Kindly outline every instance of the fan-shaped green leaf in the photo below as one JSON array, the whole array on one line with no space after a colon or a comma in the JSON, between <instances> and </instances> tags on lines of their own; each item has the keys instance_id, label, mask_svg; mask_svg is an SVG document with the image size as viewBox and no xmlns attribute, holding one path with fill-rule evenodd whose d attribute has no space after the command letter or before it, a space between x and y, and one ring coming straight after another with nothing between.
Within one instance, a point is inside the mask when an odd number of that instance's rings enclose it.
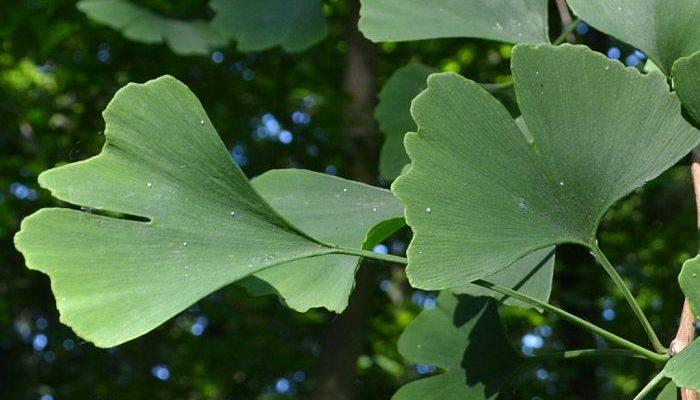
<instances>
[{"instance_id":1,"label":"fan-shaped green leaf","mask_svg":"<svg viewBox=\"0 0 700 400\"><path fill-rule=\"evenodd\" d=\"M669 381L657 395L648 397L648 399L661 400L678 400L678 387L671 381Z\"/></svg>"},{"instance_id":2,"label":"fan-shaped green leaf","mask_svg":"<svg viewBox=\"0 0 700 400\"><path fill-rule=\"evenodd\" d=\"M470 37L487 39L511 43L549 43L547 17L547 0L434 0L430 1L418 0L362 0L361 16L359 27L366 37L375 42L388 41L402 41L454 37Z\"/></svg>"},{"instance_id":3,"label":"fan-shaped green leaf","mask_svg":"<svg viewBox=\"0 0 700 400\"><path fill-rule=\"evenodd\" d=\"M686 261L683 265L679 278L679 283L686 297L690 303L693 311L696 316L700 316L700 255L692 259Z\"/></svg>"},{"instance_id":4,"label":"fan-shaped green leaf","mask_svg":"<svg viewBox=\"0 0 700 400\"><path fill-rule=\"evenodd\" d=\"M108 211L111 215L98 215L65 208L44 209L25 219L15 239L16 246L24 255L28 266L50 275L61 319L81 336L100 346L113 346L143 334L218 288L269 267L299 259L328 254L330 249L300 231L275 212L257 193L231 158L195 96L183 84L171 77L163 77L144 84L129 84L117 93L104 112L106 142L101 154L90 159L49 170L40 175L40 184L62 200L91 209ZM113 217L114 212L136 217L140 220Z\"/></svg>"},{"instance_id":5,"label":"fan-shaped green leaf","mask_svg":"<svg viewBox=\"0 0 700 400\"><path fill-rule=\"evenodd\" d=\"M216 15L212 21L212 26L225 36L237 40L239 51L257 51L267 49L279 45L286 51L294 52L303 50L320 41L326 36L328 28L320 0L264 0L210 0L210 7L216 11Z\"/></svg>"},{"instance_id":6,"label":"fan-shaped green leaf","mask_svg":"<svg viewBox=\"0 0 700 400\"><path fill-rule=\"evenodd\" d=\"M403 207L390 191L324 174L301 170L276 170L264 174L251 182L253 186L277 212L310 235L325 241L346 247L370 249L403 225ZM353 287L359 258L345 255L329 255L285 263L265 270L239 282L252 293L260 295L277 293L290 308L303 312L313 307L324 307L332 311L340 312L344 310Z\"/></svg>"},{"instance_id":7,"label":"fan-shaped green leaf","mask_svg":"<svg viewBox=\"0 0 700 400\"><path fill-rule=\"evenodd\" d=\"M413 101L412 114L418 125L418 132L406 135L405 144L412 163L410 170L393 184L393 190L406 206L406 221L413 229L414 237L409 247L407 274L413 285L425 289L444 289L489 276L535 250L559 243L575 243L594 248L597 225L607 209L617 200L659 174L689 152L700 141L700 133L682 118L679 103L660 74L643 75L582 46L517 45L513 53L512 67L519 107L533 140L529 142L503 106L476 84L455 74L435 74L430 76L427 90Z\"/></svg>"},{"instance_id":8,"label":"fan-shaped green leaf","mask_svg":"<svg viewBox=\"0 0 700 400\"><path fill-rule=\"evenodd\" d=\"M697 339L682 351L671 358L664 368L663 372L667 377L671 378L678 387L696 390L700 390L700 339Z\"/></svg>"},{"instance_id":9,"label":"fan-shaped green leaf","mask_svg":"<svg viewBox=\"0 0 700 400\"><path fill-rule=\"evenodd\" d=\"M680 99L688 113L694 120L697 125L700 125L700 51L691 56L680 58L673 66L672 74L676 90Z\"/></svg>"},{"instance_id":10,"label":"fan-shaped green leaf","mask_svg":"<svg viewBox=\"0 0 700 400\"><path fill-rule=\"evenodd\" d=\"M551 293L555 260L554 247L548 247L543 249L537 250L494 274L486 277L484 280L519 292L547 303ZM531 305L477 285L469 283L467 285L453 290L453 292L461 294L468 294L472 296L485 296L492 297L505 304L528 308L532 308Z\"/></svg>"},{"instance_id":11,"label":"fan-shaped green leaf","mask_svg":"<svg viewBox=\"0 0 700 400\"><path fill-rule=\"evenodd\" d=\"M570 0L567 2L577 15L597 29L614 36L645 52L658 66L668 73L675 60L700 50L700 1L695 0Z\"/></svg>"},{"instance_id":12,"label":"fan-shaped green leaf","mask_svg":"<svg viewBox=\"0 0 700 400\"><path fill-rule=\"evenodd\" d=\"M403 146L403 140L405 133L415 130L416 126L410 115L410 105L413 98L426 88L426 77L437 70L419 63L412 63L397 69L387 81L379 94L379 102L375 110L375 116L379 124L379 128L385 134L385 141L382 148L380 158L380 172L386 179L395 179L400 173L403 167L410 162Z\"/></svg>"},{"instance_id":13,"label":"fan-shaped green leaf","mask_svg":"<svg viewBox=\"0 0 700 400\"><path fill-rule=\"evenodd\" d=\"M492 300L482 297L458 296L444 291L439 297L436 308L424 311L407 327L400 337L398 345L400 353L411 362L427 364L443 369L444 373L412 382L404 386L393 396L392 400L417 400L438 398L443 400L488 399L495 398L501 389L521 365L523 360L513 349L508 341L499 318L495 304Z\"/></svg>"},{"instance_id":14,"label":"fan-shaped green leaf","mask_svg":"<svg viewBox=\"0 0 700 400\"><path fill-rule=\"evenodd\" d=\"M201 55L208 54L212 48L225 45L225 40L209 27L208 22L200 20L184 21L162 17L144 8L135 5L125 0L82 0L77 3L77 7L92 19L122 32L124 36L132 40L145 43L161 43L165 41L174 53L184 55Z\"/></svg>"}]
</instances>

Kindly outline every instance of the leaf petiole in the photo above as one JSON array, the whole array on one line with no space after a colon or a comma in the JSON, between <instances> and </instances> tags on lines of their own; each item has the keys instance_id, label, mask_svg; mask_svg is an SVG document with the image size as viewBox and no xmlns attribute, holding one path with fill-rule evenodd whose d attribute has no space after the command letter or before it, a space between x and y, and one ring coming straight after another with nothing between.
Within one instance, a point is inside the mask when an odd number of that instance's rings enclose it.
<instances>
[{"instance_id":1,"label":"leaf petiole","mask_svg":"<svg viewBox=\"0 0 700 400\"><path fill-rule=\"evenodd\" d=\"M537 299L513 290L482 280L477 280L471 283L480 286L514 298L534 306L556 314L572 323L577 325L606 339L611 342L622 346L639 355L655 362L664 363L671 357L667 354L660 354L642 347L577 316L574 315L564 310ZM403 264L407 264L408 260L403 257L383 254L365 250L361 250L342 247L334 247L331 253L353 255L377 260Z\"/></svg>"},{"instance_id":2,"label":"leaf petiole","mask_svg":"<svg viewBox=\"0 0 700 400\"><path fill-rule=\"evenodd\" d=\"M590 249L593 255L601 264L616 285L621 290L623 295L641 324L648 336L654 349L659 353L666 354L667 350L660 341L653 328L638 303L625 283L599 247L596 245Z\"/></svg>"}]
</instances>

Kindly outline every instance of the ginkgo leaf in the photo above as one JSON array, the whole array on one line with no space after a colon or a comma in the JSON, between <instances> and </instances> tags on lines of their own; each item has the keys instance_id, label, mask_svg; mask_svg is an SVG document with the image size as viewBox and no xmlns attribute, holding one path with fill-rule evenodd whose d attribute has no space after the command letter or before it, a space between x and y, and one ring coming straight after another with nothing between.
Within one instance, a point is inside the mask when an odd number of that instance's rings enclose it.
<instances>
[{"instance_id":1,"label":"ginkgo leaf","mask_svg":"<svg viewBox=\"0 0 700 400\"><path fill-rule=\"evenodd\" d=\"M418 0L362 0L359 27L366 37L375 42L388 41L403 41L455 37L470 37L487 39L511 43L548 43L547 0L434 0L430 1Z\"/></svg>"},{"instance_id":2,"label":"ginkgo leaf","mask_svg":"<svg viewBox=\"0 0 700 400\"><path fill-rule=\"evenodd\" d=\"M695 390L700 390L700 339L697 339L683 350L671 358L665 366L663 370L664 375L672 379L678 387Z\"/></svg>"},{"instance_id":3,"label":"ginkgo leaf","mask_svg":"<svg viewBox=\"0 0 700 400\"><path fill-rule=\"evenodd\" d=\"M661 68L668 73L675 60L700 50L700 2L694 0L569 0L568 4L578 16L597 29L620 39L641 50Z\"/></svg>"},{"instance_id":4,"label":"ginkgo leaf","mask_svg":"<svg viewBox=\"0 0 700 400\"><path fill-rule=\"evenodd\" d=\"M412 162L410 170L394 182L392 189L406 207L406 221L415 233L408 251L407 275L412 285L425 289L444 289L459 286L495 273L535 250L561 243L575 243L594 249L597 226L607 209L616 201L670 167L699 143L700 133L682 118L679 100L669 90L662 74L644 75L583 46L517 45L513 52L512 67L518 104L531 137L527 138L502 105L475 83L452 73L430 75L428 89L413 101L412 114L418 125L418 132L406 134L405 145Z\"/></svg>"},{"instance_id":5,"label":"ginkgo leaf","mask_svg":"<svg viewBox=\"0 0 700 400\"><path fill-rule=\"evenodd\" d=\"M404 150L403 141L405 133L415 130L416 126L410 115L410 105L412 100L422 91L426 88L428 75L437 70L419 63L412 63L396 70L387 81L379 94L379 102L375 110L375 117L378 121L380 130L385 134L385 140L381 152L379 166L381 175L387 179L395 179L400 173L403 167L410 162Z\"/></svg>"},{"instance_id":6,"label":"ginkgo leaf","mask_svg":"<svg viewBox=\"0 0 700 400\"><path fill-rule=\"evenodd\" d=\"M678 388L673 381L669 381L657 395L651 398L657 400L678 400Z\"/></svg>"},{"instance_id":7,"label":"ginkgo leaf","mask_svg":"<svg viewBox=\"0 0 700 400\"><path fill-rule=\"evenodd\" d=\"M77 8L94 20L120 31L126 38L143 43L159 43L166 42L174 53L182 55L204 55L209 53L213 48L225 45L225 41L218 33L211 29L208 22L202 20L182 21L160 16L144 8L135 5L125 0L82 0L77 3Z\"/></svg>"},{"instance_id":8,"label":"ginkgo leaf","mask_svg":"<svg viewBox=\"0 0 700 400\"><path fill-rule=\"evenodd\" d=\"M485 281L514 290L544 302L548 302L551 294L555 261L554 247L548 247L543 249L537 250L494 274L484 278ZM489 296L505 304L517 306L524 308L536 308L531 305L475 284L469 283L452 291L456 294L468 294L472 296Z\"/></svg>"},{"instance_id":9,"label":"ginkgo leaf","mask_svg":"<svg viewBox=\"0 0 700 400\"><path fill-rule=\"evenodd\" d=\"M324 241L348 247L370 249L404 225L403 216L403 207L390 191L324 174L301 170L273 170L253 180L252 185L277 212L305 232ZM348 299L354 285L354 279L358 264L358 257L343 255L327 255L281 264L258 273L238 283L254 294L260 295L277 293L289 307L302 312L314 307L324 307L332 311L341 312L346 308Z\"/></svg>"},{"instance_id":10,"label":"ginkgo leaf","mask_svg":"<svg viewBox=\"0 0 700 400\"><path fill-rule=\"evenodd\" d=\"M216 11L216 15L212 21L212 26L225 36L236 40L240 51L258 51L280 45L284 50L291 52L301 51L320 41L326 36L328 28L323 12L321 0L297 0L293 1L285 0L211 0L209 6Z\"/></svg>"},{"instance_id":11,"label":"ginkgo leaf","mask_svg":"<svg viewBox=\"0 0 700 400\"><path fill-rule=\"evenodd\" d=\"M498 315L494 300L484 297L459 296L444 291L439 296L436 309L422 311L416 318L403 332L398 343L399 352L409 361L437 367L445 371L434 376L417 380L401 387L391 400L418 400L439 398L444 400L485 399L495 398L525 360L518 355L509 343Z\"/></svg>"},{"instance_id":12,"label":"ginkgo leaf","mask_svg":"<svg viewBox=\"0 0 700 400\"><path fill-rule=\"evenodd\" d=\"M332 252L329 247L303 233L272 209L253 188L233 161L194 94L177 79L167 76L142 84L129 84L118 92L104 111L106 144L99 156L43 172L39 178L41 186L50 190L55 197L90 210L100 210L104 215L63 208L43 209L24 220L15 240L16 246L25 256L27 267L49 274L62 322L72 327L78 335L102 347L114 346L147 332L218 288L275 265Z\"/></svg>"},{"instance_id":13,"label":"ginkgo leaf","mask_svg":"<svg viewBox=\"0 0 700 400\"><path fill-rule=\"evenodd\" d=\"M700 255L688 260L684 263L678 279L681 287L690 304L693 311L696 316L700 316Z\"/></svg>"},{"instance_id":14,"label":"ginkgo leaf","mask_svg":"<svg viewBox=\"0 0 700 400\"><path fill-rule=\"evenodd\" d=\"M700 51L691 56L681 58L673 65L672 76L676 90L680 99L688 113L698 126L700 126Z\"/></svg>"}]
</instances>

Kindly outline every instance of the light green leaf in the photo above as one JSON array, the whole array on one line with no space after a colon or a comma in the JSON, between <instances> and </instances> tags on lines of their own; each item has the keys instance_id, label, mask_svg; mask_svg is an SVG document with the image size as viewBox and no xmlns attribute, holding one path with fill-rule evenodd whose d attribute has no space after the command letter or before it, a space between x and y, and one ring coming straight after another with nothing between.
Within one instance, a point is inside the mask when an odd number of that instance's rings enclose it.
<instances>
[{"instance_id":1,"label":"light green leaf","mask_svg":"<svg viewBox=\"0 0 700 400\"><path fill-rule=\"evenodd\" d=\"M547 303L551 293L555 260L554 247L548 247L543 249L537 250L496 273L485 278L484 280L519 292ZM472 296L485 296L492 297L505 304L528 308L534 308L528 304L474 284L468 283L467 285L453 290L453 292L460 294L468 294Z\"/></svg>"},{"instance_id":2,"label":"light green leaf","mask_svg":"<svg viewBox=\"0 0 700 400\"><path fill-rule=\"evenodd\" d=\"M493 301L483 297L458 296L444 291L439 297L436 309L423 311L405 330L399 339L398 347L401 354L411 362L431 365L443 369L444 373L412 382L404 386L393 396L391 400L409 400L440 399L444 400L485 399L494 399L524 361L512 348L506 336Z\"/></svg>"},{"instance_id":3,"label":"light green leaf","mask_svg":"<svg viewBox=\"0 0 700 400\"><path fill-rule=\"evenodd\" d=\"M385 134L385 142L382 148L380 158L380 172L387 179L395 179L400 173L402 168L410 162L403 146L403 140L405 133L417 129L410 115L410 105L412 100L422 91L426 88L426 81L428 76L437 70L419 63L412 63L396 70L386 83L379 94L379 102L375 110L375 116L379 124L379 128Z\"/></svg>"},{"instance_id":4,"label":"light green leaf","mask_svg":"<svg viewBox=\"0 0 700 400\"><path fill-rule=\"evenodd\" d=\"M402 206L390 191L324 174L301 170L274 170L253 180L252 185L277 212L307 233L324 241L347 247L371 249L385 238L404 225ZM332 311L341 312L346 308L348 299L354 285L355 272L359 266L357 257L342 255L328 255L281 264L257 273L239 283L253 294L261 295L277 293L289 307L301 312L313 307L324 307Z\"/></svg>"},{"instance_id":5,"label":"light green leaf","mask_svg":"<svg viewBox=\"0 0 700 400\"><path fill-rule=\"evenodd\" d=\"M693 118L696 124L700 126L700 51L691 56L680 58L673 66L672 75L676 90L680 99L689 115Z\"/></svg>"},{"instance_id":6,"label":"light green leaf","mask_svg":"<svg viewBox=\"0 0 700 400\"><path fill-rule=\"evenodd\" d=\"M672 63L679 58L700 50L700 1L694 0L569 0L568 4L578 16L597 29L616 37L641 50L667 73L671 70Z\"/></svg>"},{"instance_id":7,"label":"light green leaf","mask_svg":"<svg viewBox=\"0 0 700 400\"><path fill-rule=\"evenodd\" d=\"M408 252L407 276L414 286L425 289L443 289L459 286L495 273L535 250L561 243L574 243L593 248L597 227L606 210L616 201L671 166L699 143L700 133L681 117L679 100L668 89L663 76L659 74L643 75L582 46L517 45L513 53L512 68L519 107L533 140L529 142L503 106L475 83L452 73L430 75L428 89L413 101L412 114L418 125L418 132L406 135L405 144L412 162L410 170L395 181L392 189L406 207L406 220L415 233Z\"/></svg>"},{"instance_id":8,"label":"light green leaf","mask_svg":"<svg viewBox=\"0 0 700 400\"><path fill-rule=\"evenodd\" d=\"M144 334L218 288L275 265L330 253L330 249L300 231L275 212L257 193L233 161L194 94L175 78L165 76L143 84L129 84L117 93L104 112L106 144L99 156L43 172L39 178L41 186L50 190L54 196L69 203L108 212L102 215L63 208L43 209L24 220L14 242L25 258L27 267L49 274L62 322L72 327L78 335L102 347L113 346ZM135 218L115 217L115 213Z\"/></svg>"},{"instance_id":9,"label":"light green leaf","mask_svg":"<svg viewBox=\"0 0 700 400\"><path fill-rule=\"evenodd\" d=\"M359 27L366 37L375 42L390 41L404 41L439 38L458 37L473 37L511 43L548 43L547 0L434 0L430 1L418 0L362 0L361 15Z\"/></svg>"},{"instance_id":10,"label":"light green leaf","mask_svg":"<svg viewBox=\"0 0 700 400\"><path fill-rule=\"evenodd\" d=\"M209 6L216 11L216 15L212 21L212 26L226 37L235 39L238 43L238 49L242 51L259 51L279 45L286 51L294 52L303 50L320 41L326 36L328 28L320 0L264 0L211 0Z\"/></svg>"},{"instance_id":11,"label":"light green leaf","mask_svg":"<svg viewBox=\"0 0 700 400\"><path fill-rule=\"evenodd\" d=\"M681 287L686 297L690 303L693 311L696 316L700 316L700 254L684 263L678 279Z\"/></svg>"},{"instance_id":12,"label":"light green leaf","mask_svg":"<svg viewBox=\"0 0 700 400\"><path fill-rule=\"evenodd\" d=\"M678 354L672 357L663 369L664 375L672 379L678 387L695 390L700 390L700 339L697 339Z\"/></svg>"},{"instance_id":13,"label":"light green leaf","mask_svg":"<svg viewBox=\"0 0 700 400\"><path fill-rule=\"evenodd\" d=\"M650 396L649 399L662 400L678 400L678 387L670 380L664 387L656 396Z\"/></svg>"},{"instance_id":14,"label":"light green leaf","mask_svg":"<svg viewBox=\"0 0 700 400\"><path fill-rule=\"evenodd\" d=\"M126 38L134 41L146 43L161 43L165 41L174 53L182 55L204 55L209 53L213 48L225 45L225 40L209 27L208 22L202 20L184 21L162 17L144 8L135 5L125 0L82 0L77 3L77 8L96 21L121 31Z\"/></svg>"}]
</instances>

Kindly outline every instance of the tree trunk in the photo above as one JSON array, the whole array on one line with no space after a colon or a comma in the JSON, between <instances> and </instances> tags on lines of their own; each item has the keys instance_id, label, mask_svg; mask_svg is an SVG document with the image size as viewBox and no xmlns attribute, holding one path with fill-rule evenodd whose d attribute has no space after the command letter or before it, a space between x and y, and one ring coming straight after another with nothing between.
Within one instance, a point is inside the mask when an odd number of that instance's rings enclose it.
<instances>
[{"instance_id":1,"label":"tree trunk","mask_svg":"<svg viewBox=\"0 0 700 400\"><path fill-rule=\"evenodd\" d=\"M352 0L346 33L348 48L346 58L343 87L347 97L343 112L344 153L346 170L352 179L370 184L377 184L378 140L377 127L373 117L373 112L377 96L376 63L376 53L374 45L365 39L357 28L360 7L359 0ZM348 308L338 317L330 320L321 350L321 354L318 366L316 389L312 395L311 400L348 400L353 398L356 363L365 342L365 325L371 314L370 305L377 279L376 271L365 266L358 271L355 289L350 298Z\"/></svg>"}]
</instances>

